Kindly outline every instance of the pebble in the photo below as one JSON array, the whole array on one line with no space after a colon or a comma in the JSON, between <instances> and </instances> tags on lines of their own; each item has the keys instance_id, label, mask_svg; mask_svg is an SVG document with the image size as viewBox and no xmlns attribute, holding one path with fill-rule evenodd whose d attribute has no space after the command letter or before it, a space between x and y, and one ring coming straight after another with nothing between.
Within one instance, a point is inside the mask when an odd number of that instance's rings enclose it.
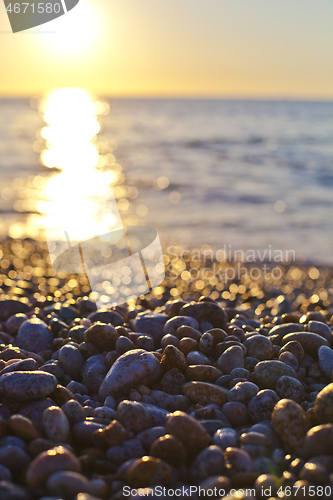
<instances>
[{"instance_id":1,"label":"pebble","mask_svg":"<svg viewBox=\"0 0 333 500\"><path fill-rule=\"evenodd\" d=\"M287 376L283 376L278 379L276 384L275 391L280 398L290 399L298 403L303 402L305 397L305 391L302 383L298 379Z\"/></svg>"},{"instance_id":2,"label":"pebble","mask_svg":"<svg viewBox=\"0 0 333 500\"><path fill-rule=\"evenodd\" d=\"M28 304L25 303L15 299L3 299L5 300L0 300L0 321L5 321L10 317L16 314L21 313L26 313L30 312L30 308Z\"/></svg>"},{"instance_id":3,"label":"pebble","mask_svg":"<svg viewBox=\"0 0 333 500\"><path fill-rule=\"evenodd\" d=\"M222 407L228 400L228 391L222 387L214 384L204 382L196 381L192 381L185 384L183 388L184 395L190 399L193 403L197 403L203 405L214 403Z\"/></svg>"},{"instance_id":4,"label":"pebble","mask_svg":"<svg viewBox=\"0 0 333 500\"><path fill-rule=\"evenodd\" d=\"M329 380L330 381L332 380L333 366L333 350L329 347L325 346L321 346L318 350L318 359L320 368L322 372Z\"/></svg>"},{"instance_id":5,"label":"pebble","mask_svg":"<svg viewBox=\"0 0 333 500\"><path fill-rule=\"evenodd\" d=\"M230 389L228 396L230 401L235 401L240 402L246 404L259 392L259 387L255 384L251 382L246 381L242 382L239 382Z\"/></svg>"},{"instance_id":6,"label":"pebble","mask_svg":"<svg viewBox=\"0 0 333 500\"><path fill-rule=\"evenodd\" d=\"M13 475L15 475L22 471L26 469L29 464L31 460L29 455L19 446L8 444L7 445L0 447L0 464L8 468Z\"/></svg>"},{"instance_id":7,"label":"pebble","mask_svg":"<svg viewBox=\"0 0 333 500\"><path fill-rule=\"evenodd\" d=\"M231 467L239 472L248 472L253 470L253 462L251 456L244 450L232 447L228 447L224 453L225 460L229 463Z\"/></svg>"},{"instance_id":8,"label":"pebble","mask_svg":"<svg viewBox=\"0 0 333 500\"><path fill-rule=\"evenodd\" d=\"M138 488L148 485L164 485L169 483L172 478L172 469L170 465L160 459L153 457L145 456L134 461L130 466L126 474L126 480L129 485L133 487Z\"/></svg>"},{"instance_id":9,"label":"pebble","mask_svg":"<svg viewBox=\"0 0 333 500\"><path fill-rule=\"evenodd\" d=\"M73 345L68 344L64 346L59 350L59 362L62 367L67 374L73 379L79 379L81 369L84 363L84 359L79 350Z\"/></svg>"},{"instance_id":10,"label":"pebble","mask_svg":"<svg viewBox=\"0 0 333 500\"><path fill-rule=\"evenodd\" d=\"M98 430L94 432L93 437L94 441L98 444L100 443L104 443L109 447L122 445L125 440L127 436L127 433L124 427L117 420L113 420L108 426L102 429L98 429Z\"/></svg>"},{"instance_id":11,"label":"pebble","mask_svg":"<svg viewBox=\"0 0 333 500\"><path fill-rule=\"evenodd\" d=\"M171 435L167 434L162 436L161 436L152 443L150 450L150 454L154 457L159 458L175 466L179 465L186 461L187 457L186 451L182 443L178 439Z\"/></svg>"},{"instance_id":12,"label":"pebble","mask_svg":"<svg viewBox=\"0 0 333 500\"><path fill-rule=\"evenodd\" d=\"M186 378L180 371L178 368L173 368L165 374L160 382L161 388L166 393L175 395L179 394L183 392L183 387L186 382Z\"/></svg>"},{"instance_id":13,"label":"pebble","mask_svg":"<svg viewBox=\"0 0 333 500\"><path fill-rule=\"evenodd\" d=\"M132 401L126 401L121 402L118 406L117 411L117 420L128 430L136 435L137 434L151 426L151 418L149 413L145 407L141 403Z\"/></svg>"},{"instance_id":14,"label":"pebble","mask_svg":"<svg viewBox=\"0 0 333 500\"><path fill-rule=\"evenodd\" d=\"M303 362L305 355L304 350L301 344L297 341L289 341L282 347L281 348L279 352L280 355L284 353L285 352L290 352L295 356L297 360L299 365Z\"/></svg>"},{"instance_id":15,"label":"pebble","mask_svg":"<svg viewBox=\"0 0 333 500\"><path fill-rule=\"evenodd\" d=\"M35 371L38 369L38 365L36 361L32 358L27 358L22 360L12 363L1 370L0 375L5 375L3 374L8 373L16 371Z\"/></svg>"},{"instance_id":16,"label":"pebble","mask_svg":"<svg viewBox=\"0 0 333 500\"><path fill-rule=\"evenodd\" d=\"M223 475L225 462L223 452L220 447L215 445L211 445L203 450L199 453L194 461L191 465L190 470L190 474L192 478L192 484L205 479L210 476L219 476Z\"/></svg>"},{"instance_id":17,"label":"pebble","mask_svg":"<svg viewBox=\"0 0 333 500\"><path fill-rule=\"evenodd\" d=\"M255 367L254 371L255 381L258 386L263 389L274 389L279 378L283 376L287 376L291 377L296 378L297 376L295 372L291 367L284 363L280 361L274 360L260 361Z\"/></svg>"},{"instance_id":18,"label":"pebble","mask_svg":"<svg viewBox=\"0 0 333 500\"><path fill-rule=\"evenodd\" d=\"M250 417L254 423L262 422L262 421L270 419L275 404L279 401L279 397L277 395L274 391L269 389L265 389L258 392L249 402L247 407L248 413Z\"/></svg>"},{"instance_id":19,"label":"pebble","mask_svg":"<svg viewBox=\"0 0 333 500\"><path fill-rule=\"evenodd\" d=\"M224 329L228 318L226 313L217 303L213 302L196 302L198 303L191 302L190 304L186 304L180 309L179 314L180 315L190 316L196 319L199 323L202 321L206 321L210 323L213 327L218 328Z\"/></svg>"},{"instance_id":20,"label":"pebble","mask_svg":"<svg viewBox=\"0 0 333 500\"><path fill-rule=\"evenodd\" d=\"M155 426L143 431L137 435L137 438L140 439L141 443L146 450L149 450L153 443L161 437L165 435L165 431L164 426Z\"/></svg>"},{"instance_id":21,"label":"pebble","mask_svg":"<svg viewBox=\"0 0 333 500\"><path fill-rule=\"evenodd\" d=\"M281 344L284 345L291 341L298 341L302 346L305 352L315 357L317 354L319 347L323 345L325 346L329 346L328 341L321 336L315 333L301 332L295 333L290 333L282 338Z\"/></svg>"},{"instance_id":22,"label":"pebble","mask_svg":"<svg viewBox=\"0 0 333 500\"><path fill-rule=\"evenodd\" d=\"M180 326L189 326L195 329L199 329L199 324L197 320L194 318L187 316L175 316L167 321L164 325L163 331L164 335L168 334L175 335L175 334L177 330Z\"/></svg>"},{"instance_id":23,"label":"pebble","mask_svg":"<svg viewBox=\"0 0 333 500\"><path fill-rule=\"evenodd\" d=\"M6 321L5 328L6 332L10 334L15 336L18 332L20 327L28 318L25 313L19 313L12 316Z\"/></svg>"},{"instance_id":24,"label":"pebble","mask_svg":"<svg viewBox=\"0 0 333 500\"><path fill-rule=\"evenodd\" d=\"M164 326L168 319L167 315L151 312L144 312L137 315L133 322L133 330L142 334L146 334L152 337L156 346L159 345L161 340L164 335Z\"/></svg>"},{"instance_id":25,"label":"pebble","mask_svg":"<svg viewBox=\"0 0 333 500\"><path fill-rule=\"evenodd\" d=\"M328 325L322 322L313 320L308 322L304 329L305 330L309 332L315 333L323 337L330 343L332 340L332 334L331 330Z\"/></svg>"},{"instance_id":26,"label":"pebble","mask_svg":"<svg viewBox=\"0 0 333 500\"><path fill-rule=\"evenodd\" d=\"M186 356L192 351L194 351L198 349L198 343L196 340L189 337L183 337L179 342L179 346L178 346L182 353Z\"/></svg>"},{"instance_id":27,"label":"pebble","mask_svg":"<svg viewBox=\"0 0 333 500\"><path fill-rule=\"evenodd\" d=\"M9 469L3 465L0 465L0 481L11 481L12 477L12 475Z\"/></svg>"},{"instance_id":28,"label":"pebble","mask_svg":"<svg viewBox=\"0 0 333 500\"><path fill-rule=\"evenodd\" d=\"M99 397L100 401L104 401L106 397L110 395L114 397L118 397L127 393L132 388L142 385L149 385L155 382L161 376L161 368L157 359L153 354L140 349L136 349L128 352L119 357L106 375L99 391Z\"/></svg>"},{"instance_id":29,"label":"pebble","mask_svg":"<svg viewBox=\"0 0 333 500\"><path fill-rule=\"evenodd\" d=\"M324 424L333 423L333 383L328 385L318 393L315 401L314 410L316 421L320 424Z\"/></svg>"},{"instance_id":30,"label":"pebble","mask_svg":"<svg viewBox=\"0 0 333 500\"><path fill-rule=\"evenodd\" d=\"M17 346L21 348L31 352L38 353L51 349L54 337L52 332L43 321L38 318L33 318L26 321L20 326L17 337Z\"/></svg>"},{"instance_id":31,"label":"pebble","mask_svg":"<svg viewBox=\"0 0 333 500\"><path fill-rule=\"evenodd\" d=\"M228 374L235 368L242 368L244 365L244 353L243 349L239 346L235 345L230 347L223 352L216 362L216 367L221 370L223 374Z\"/></svg>"},{"instance_id":32,"label":"pebble","mask_svg":"<svg viewBox=\"0 0 333 500\"><path fill-rule=\"evenodd\" d=\"M316 426L309 430L306 435L304 445L304 456L309 458L312 457L316 457L322 455L332 455L333 443L333 424L326 424L322 425Z\"/></svg>"},{"instance_id":33,"label":"pebble","mask_svg":"<svg viewBox=\"0 0 333 500\"><path fill-rule=\"evenodd\" d=\"M54 402L49 398L44 398L42 399L34 400L26 403L21 406L18 413L28 418L38 426L40 426L42 421L42 415L45 409L51 406L54 406Z\"/></svg>"},{"instance_id":34,"label":"pebble","mask_svg":"<svg viewBox=\"0 0 333 500\"><path fill-rule=\"evenodd\" d=\"M62 410L66 416L70 425L74 425L77 423L85 420L85 416L84 411L82 407L77 400L70 400L64 404L61 409L63 409Z\"/></svg>"},{"instance_id":35,"label":"pebble","mask_svg":"<svg viewBox=\"0 0 333 500\"><path fill-rule=\"evenodd\" d=\"M10 417L7 423L8 430L11 434L20 438L28 442L35 439L41 437L41 434L34 422L27 418L22 415L16 414Z\"/></svg>"},{"instance_id":36,"label":"pebble","mask_svg":"<svg viewBox=\"0 0 333 500\"><path fill-rule=\"evenodd\" d=\"M210 365L210 363L211 363L209 359L206 355L199 351L193 350L187 354L186 359L188 365Z\"/></svg>"},{"instance_id":37,"label":"pebble","mask_svg":"<svg viewBox=\"0 0 333 500\"><path fill-rule=\"evenodd\" d=\"M176 346L170 345L164 349L161 361L161 366L163 370L167 372L173 368L176 368L182 372L184 372L188 366L184 355Z\"/></svg>"},{"instance_id":38,"label":"pebble","mask_svg":"<svg viewBox=\"0 0 333 500\"><path fill-rule=\"evenodd\" d=\"M42 418L42 427L45 434L48 439L55 442L60 443L65 443L69 441L70 433L70 425L66 415L61 408L56 406L52 406L44 410Z\"/></svg>"},{"instance_id":39,"label":"pebble","mask_svg":"<svg viewBox=\"0 0 333 500\"><path fill-rule=\"evenodd\" d=\"M97 322L85 330L84 335L84 339L86 342L90 342L96 345L100 351L110 351L114 349L117 340L119 336L119 334L115 328L111 325L100 322Z\"/></svg>"},{"instance_id":40,"label":"pebble","mask_svg":"<svg viewBox=\"0 0 333 500\"><path fill-rule=\"evenodd\" d=\"M29 401L33 399L40 399L48 396L54 391L57 385L57 379L52 375L48 373L40 371L31 371L27 372L22 371L18 372L13 372L0 376L0 395L6 398L21 402Z\"/></svg>"},{"instance_id":41,"label":"pebble","mask_svg":"<svg viewBox=\"0 0 333 500\"><path fill-rule=\"evenodd\" d=\"M68 471L60 471L56 472L48 477L46 485L47 489L51 495L62 497L71 500L76 494L82 493L95 494L95 489L94 484L89 481L85 476L76 472Z\"/></svg>"},{"instance_id":42,"label":"pebble","mask_svg":"<svg viewBox=\"0 0 333 500\"><path fill-rule=\"evenodd\" d=\"M248 415L246 406L242 403L233 401L225 404L222 409L223 412L233 427L238 427L245 426L248 422Z\"/></svg>"},{"instance_id":43,"label":"pebble","mask_svg":"<svg viewBox=\"0 0 333 500\"><path fill-rule=\"evenodd\" d=\"M1 481L0 484L0 500L30 500L31 497L29 497L26 491L22 488L13 484L13 483L5 481Z\"/></svg>"},{"instance_id":44,"label":"pebble","mask_svg":"<svg viewBox=\"0 0 333 500\"><path fill-rule=\"evenodd\" d=\"M99 390L104 380L108 370L105 354L96 354L98 355L93 355L88 359L84 363L81 370L82 382L88 389L92 393L98 393Z\"/></svg>"},{"instance_id":45,"label":"pebble","mask_svg":"<svg viewBox=\"0 0 333 500\"><path fill-rule=\"evenodd\" d=\"M124 319L120 314L115 311L102 310L98 310L88 315L88 319L92 322L90 323L95 323L102 322L100 323L110 324L114 327L120 326L124 324Z\"/></svg>"},{"instance_id":46,"label":"pebble","mask_svg":"<svg viewBox=\"0 0 333 500\"><path fill-rule=\"evenodd\" d=\"M236 446L238 442L238 434L236 430L229 428L221 428L223 429L219 429L214 433L213 438L213 443L218 446L224 450L229 447L236 447Z\"/></svg>"},{"instance_id":47,"label":"pebble","mask_svg":"<svg viewBox=\"0 0 333 500\"><path fill-rule=\"evenodd\" d=\"M214 383L218 378L222 376L222 372L214 366L206 365L190 365L186 370L185 375L188 380Z\"/></svg>"},{"instance_id":48,"label":"pebble","mask_svg":"<svg viewBox=\"0 0 333 500\"><path fill-rule=\"evenodd\" d=\"M203 353L207 355L211 355L213 351L214 347L214 338L210 333L206 332L201 337L199 343L199 350Z\"/></svg>"},{"instance_id":49,"label":"pebble","mask_svg":"<svg viewBox=\"0 0 333 500\"><path fill-rule=\"evenodd\" d=\"M273 427L279 436L283 444L284 448L287 452L298 453L302 448L308 425L307 422L306 414L300 405L294 401L289 399L282 399L275 405L272 415L272 421Z\"/></svg>"},{"instance_id":50,"label":"pebble","mask_svg":"<svg viewBox=\"0 0 333 500\"><path fill-rule=\"evenodd\" d=\"M262 335L253 335L244 342L244 347L245 345L247 351L247 355L254 357L261 361L266 360L272 359L274 357L273 346L269 338Z\"/></svg>"},{"instance_id":51,"label":"pebble","mask_svg":"<svg viewBox=\"0 0 333 500\"><path fill-rule=\"evenodd\" d=\"M165 409L146 402L141 402L141 404L148 412L151 418L152 424L154 426L164 426L166 421L167 416L169 415L169 411Z\"/></svg>"},{"instance_id":52,"label":"pebble","mask_svg":"<svg viewBox=\"0 0 333 500\"><path fill-rule=\"evenodd\" d=\"M203 426L193 418L186 414L180 411L177 411L168 417L165 426L166 433L175 436L184 446L189 456L192 457L210 444L211 438Z\"/></svg>"},{"instance_id":53,"label":"pebble","mask_svg":"<svg viewBox=\"0 0 333 500\"><path fill-rule=\"evenodd\" d=\"M74 454L62 446L59 446L41 453L37 456L30 464L26 474L26 478L27 484L33 488L42 488L50 475L58 471L64 471L81 472L81 466L79 461Z\"/></svg>"}]
</instances>

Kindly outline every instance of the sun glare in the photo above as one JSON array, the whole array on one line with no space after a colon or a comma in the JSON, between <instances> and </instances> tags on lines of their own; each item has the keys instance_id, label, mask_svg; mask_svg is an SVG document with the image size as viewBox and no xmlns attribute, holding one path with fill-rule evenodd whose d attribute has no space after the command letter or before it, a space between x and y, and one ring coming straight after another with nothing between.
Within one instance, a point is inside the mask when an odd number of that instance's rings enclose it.
<instances>
[{"instance_id":1,"label":"sun glare","mask_svg":"<svg viewBox=\"0 0 333 500\"><path fill-rule=\"evenodd\" d=\"M96 136L100 130L99 115L108 113L108 103L95 100L83 89L65 88L56 90L45 99L41 100L38 107L47 125L38 132L39 139L44 141L46 147L41 153L41 161L46 167L59 169L55 175L51 176L45 186L43 199L38 203L38 210L44 215L41 222L46 229L48 243L53 240L54 248L50 258L54 260L63 249L64 241L71 244L89 239L99 234L104 234L117 228L122 228L122 223L114 196L110 187L117 182L117 174L111 169L99 168L106 164L96 142Z\"/></svg>"},{"instance_id":2,"label":"sun glare","mask_svg":"<svg viewBox=\"0 0 333 500\"><path fill-rule=\"evenodd\" d=\"M46 40L46 45L54 51L58 51L62 54L71 54L84 55L84 52L95 45L99 32L100 19L98 13L98 9L90 3L84 2L79 2L79 4L71 11L55 20L52 29L54 28L55 33L48 33Z\"/></svg>"}]
</instances>

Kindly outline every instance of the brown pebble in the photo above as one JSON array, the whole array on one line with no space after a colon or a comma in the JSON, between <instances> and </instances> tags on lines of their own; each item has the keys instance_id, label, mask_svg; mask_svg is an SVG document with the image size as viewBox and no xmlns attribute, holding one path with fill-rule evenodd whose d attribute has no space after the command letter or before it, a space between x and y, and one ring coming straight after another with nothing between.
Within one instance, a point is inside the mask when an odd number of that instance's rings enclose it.
<instances>
[{"instance_id":1,"label":"brown pebble","mask_svg":"<svg viewBox=\"0 0 333 500\"><path fill-rule=\"evenodd\" d=\"M11 434L20 438L28 442L41 437L40 432L34 423L29 419L23 415L15 414L10 417L8 421L8 429Z\"/></svg>"},{"instance_id":2,"label":"brown pebble","mask_svg":"<svg viewBox=\"0 0 333 500\"><path fill-rule=\"evenodd\" d=\"M180 465L181 463L186 461L186 451L182 443L172 435L167 434L154 441L151 447L150 452L153 457L159 458L173 465Z\"/></svg>"},{"instance_id":3,"label":"brown pebble","mask_svg":"<svg viewBox=\"0 0 333 500\"><path fill-rule=\"evenodd\" d=\"M211 438L204 427L195 419L187 414L180 411L176 411L168 417L165 426L166 433L175 436L184 446L190 456L193 456L210 444Z\"/></svg>"},{"instance_id":4,"label":"brown pebble","mask_svg":"<svg viewBox=\"0 0 333 500\"><path fill-rule=\"evenodd\" d=\"M283 444L286 451L297 453L301 448L303 444L308 426L305 412L299 404L292 400L288 399L282 399L274 407L272 415L272 421L273 427L279 436Z\"/></svg>"},{"instance_id":5,"label":"brown pebble","mask_svg":"<svg viewBox=\"0 0 333 500\"><path fill-rule=\"evenodd\" d=\"M138 488L153 485L161 485L168 484L172 478L172 469L170 465L157 458L148 456L145 456L134 461L129 468L126 475L126 481L133 487Z\"/></svg>"}]
</instances>

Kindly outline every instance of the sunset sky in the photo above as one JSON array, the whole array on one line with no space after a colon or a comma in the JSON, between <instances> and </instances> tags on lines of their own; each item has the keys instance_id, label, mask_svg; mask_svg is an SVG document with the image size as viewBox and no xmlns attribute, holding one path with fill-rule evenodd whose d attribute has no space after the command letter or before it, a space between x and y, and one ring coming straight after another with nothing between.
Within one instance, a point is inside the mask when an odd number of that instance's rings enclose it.
<instances>
[{"instance_id":1,"label":"sunset sky","mask_svg":"<svg viewBox=\"0 0 333 500\"><path fill-rule=\"evenodd\" d=\"M97 94L108 95L161 95L269 97L333 98L333 0L98 0L97 0L81 0L77 7L64 16L40 27L17 34L12 34L3 1L0 5L0 95L35 95L56 87L83 87Z\"/></svg>"}]
</instances>

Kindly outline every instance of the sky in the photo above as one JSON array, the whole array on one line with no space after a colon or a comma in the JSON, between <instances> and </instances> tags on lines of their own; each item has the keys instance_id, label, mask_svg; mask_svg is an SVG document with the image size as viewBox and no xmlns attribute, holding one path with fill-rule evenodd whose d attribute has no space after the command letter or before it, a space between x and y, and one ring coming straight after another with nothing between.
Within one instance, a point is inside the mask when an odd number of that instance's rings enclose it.
<instances>
[{"instance_id":1,"label":"sky","mask_svg":"<svg viewBox=\"0 0 333 500\"><path fill-rule=\"evenodd\" d=\"M37 95L58 87L82 87L98 95L117 96L211 96L267 98L333 99L333 0L87 0L80 0L79 4L69 13L42 26L20 33L12 34L3 2L0 3L0 95Z\"/></svg>"}]
</instances>

